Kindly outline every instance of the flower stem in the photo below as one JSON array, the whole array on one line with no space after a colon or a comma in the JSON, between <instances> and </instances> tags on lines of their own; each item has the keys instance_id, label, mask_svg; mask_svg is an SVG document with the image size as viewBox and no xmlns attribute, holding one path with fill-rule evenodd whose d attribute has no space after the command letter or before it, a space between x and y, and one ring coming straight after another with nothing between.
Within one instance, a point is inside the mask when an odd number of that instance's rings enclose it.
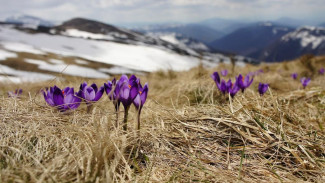
<instances>
[{"instance_id":1,"label":"flower stem","mask_svg":"<svg viewBox=\"0 0 325 183\"><path fill-rule=\"evenodd\" d=\"M117 102L115 105L114 103L116 117L116 128L118 128L119 124L118 125L119 113L119 108Z\"/></svg>"},{"instance_id":2,"label":"flower stem","mask_svg":"<svg viewBox=\"0 0 325 183\"><path fill-rule=\"evenodd\" d=\"M92 105L87 105L87 113L91 113L92 109Z\"/></svg>"},{"instance_id":3,"label":"flower stem","mask_svg":"<svg viewBox=\"0 0 325 183\"><path fill-rule=\"evenodd\" d=\"M140 130L140 110L138 113L137 120L138 124L137 125L137 129Z\"/></svg>"},{"instance_id":4,"label":"flower stem","mask_svg":"<svg viewBox=\"0 0 325 183\"><path fill-rule=\"evenodd\" d=\"M127 127L128 113L130 106L126 106L128 107L125 107L125 110L123 124L124 122L123 127L124 131L127 131Z\"/></svg>"},{"instance_id":5,"label":"flower stem","mask_svg":"<svg viewBox=\"0 0 325 183\"><path fill-rule=\"evenodd\" d=\"M137 120L137 132L138 134L137 135L139 140L140 138L140 118L141 110L138 111Z\"/></svg>"}]
</instances>

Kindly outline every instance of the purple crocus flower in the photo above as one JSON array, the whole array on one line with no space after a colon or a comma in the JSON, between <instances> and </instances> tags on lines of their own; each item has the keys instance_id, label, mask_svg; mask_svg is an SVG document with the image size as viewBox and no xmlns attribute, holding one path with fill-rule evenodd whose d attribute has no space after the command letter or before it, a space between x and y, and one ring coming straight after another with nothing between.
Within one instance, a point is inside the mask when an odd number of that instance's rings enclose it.
<instances>
[{"instance_id":1,"label":"purple crocus flower","mask_svg":"<svg viewBox=\"0 0 325 183\"><path fill-rule=\"evenodd\" d=\"M228 72L228 70L224 69L226 70L223 70L220 72L222 76L227 76Z\"/></svg>"},{"instance_id":2,"label":"purple crocus flower","mask_svg":"<svg viewBox=\"0 0 325 183\"><path fill-rule=\"evenodd\" d=\"M311 79L310 78L306 78L304 77L300 79L301 82L303 86L303 88L307 88L305 87L310 83Z\"/></svg>"},{"instance_id":3,"label":"purple crocus flower","mask_svg":"<svg viewBox=\"0 0 325 183\"><path fill-rule=\"evenodd\" d=\"M138 90L137 78L133 75L128 79L126 75L122 75L120 80L119 83L120 84L119 95L118 99L123 105L125 109L129 107L130 106L137 95L139 91ZM123 77L123 81L122 78L122 76ZM124 79L125 78L126 76L126 79Z\"/></svg>"},{"instance_id":4,"label":"purple crocus flower","mask_svg":"<svg viewBox=\"0 0 325 183\"><path fill-rule=\"evenodd\" d=\"M236 83L237 81L238 85L242 91L242 92L251 85L253 81L253 77L252 77L248 75L245 76L247 77L243 77L241 74L236 78Z\"/></svg>"},{"instance_id":5,"label":"purple crocus flower","mask_svg":"<svg viewBox=\"0 0 325 183\"><path fill-rule=\"evenodd\" d=\"M98 89L97 85L94 82L92 85L88 86L89 85L85 82L80 85L80 89L77 95L85 101L87 106L87 111L90 112L92 104L95 102L97 102L102 96L104 92L104 86L102 86Z\"/></svg>"},{"instance_id":6,"label":"purple crocus flower","mask_svg":"<svg viewBox=\"0 0 325 183\"><path fill-rule=\"evenodd\" d=\"M261 96L268 90L269 86L269 84L263 83L259 83L258 89L258 93L259 92Z\"/></svg>"},{"instance_id":7,"label":"purple crocus flower","mask_svg":"<svg viewBox=\"0 0 325 183\"><path fill-rule=\"evenodd\" d=\"M297 73L293 73L292 72L291 77L296 80L298 76L298 74Z\"/></svg>"},{"instance_id":8,"label":"purple crocus flower","mask_svg":"<svg viewBox=\"0 0 325 183\"><path fill-rule=\"evenodd\" d=\"M148 92L148 85L146 82L143 88L142 86L139 79L137 80L138 86L138 93L133 102L134 105L138 111L138 130L140 130L140 117L141 111L143 106L146 101Z\"/></svg>"},{"instance_id":9,"label":"purple crocus flower","mask_svg":"<svg viewBox=\"0 0 325 183\"><path fill-rule=\"evenodd\" d=\"M14 92L10 91L8 93L8 97L15 98L19 98L23 91L22 89L16 89Z\"/></svg>"},{"instance_id":10,"label":"purple crocus flower","mask_svg":"<svg viewBox=\"0 0 325 183\"><path fill-rule=\"evenodd\" d=\"M119 87L117 91L119 91L118 95L117 96L117 100L123 104L125 110L124 115L124 123L123 128L126 132L127 128L127 125L128 111L136 96L138 95L139 91L138 86L137 79L133 74L129 79L126 75L122 75L119 81L118 82L116 87Z\"/></svg>"},{"instance_id":11,"label":"purple crocus flower","mask_svg":"<svg viewBox=\"0 0 325 183\"><path fill-rule=\"evenodd\" d=\"M241 89L238 82L238 80L237 78L235 83L231 83L233 82L229 79L227 83L226 84L227 90L231 97L234 98L234 97L239 90Z\"/></svg>"},{"instance_id":12,"label":"purple crocus flower","mask_svg":"<svg viewBox=\"0 0 325 183\"><path fill-rule=\"evenodd\" d=\"M102 97L104 90L104 86L102 86L98 89L97 85L94 82L92 85L88 86L89 85L85 82L80 85L80 91L78 93L81 98L84 99L87 105L92 105L92 102L96 102L97 101Z\"/></svg>"},{"instance_id":13,"label":"purple crocus flower","mask_svg":"<svg viewBox=\"0 0 325 183\"><path fill-rule=\"evenodd\" d=\"M146 100L148 92L148 85L146 82L143 88L140 82L138 85L139 86L138 89L139 92L135 98L133 102L134 106L138 109L139 112L141 112L141 110Z\"/></svg>"},{"instance_id":14,"label":"purple crocus flower","mask_svg":"<svg viewBox=\"0 0 325 183\"><path fill-rule=\"evenodd\" d=\"M81 100L82 99L75 95L77 95L77 93L74 93L74 88L67 87L62 90L56 86L52 87L49 87L51 88L46 90L48 91L42 91L44 96L45 101L51 106L57 108L62 112L69 110L73 110L79 107Z\"/></svg>"},{"instance_id":15,"label":"purple crocus flower","mask_svg":"<svg viewBox=\"0 0 325 183\"><path fill-rule=\"evenodd\" d=\"M322 68L319 70L319 74L324 75L325 71L324 68Z\"/></svg>"},{"instance_id":16,"label":"purple crocus flower","mask_svg":"<svg viewBox=\"0 0 325 183\"><path fill-rule=\"evenodd\" d=\"M211 77L215 82L219 90L224 94L228 91L227 89L226 82L224 80L220 80L220 77L218 72L214 72L211 76Z\"/></svg>"}]
</instances>

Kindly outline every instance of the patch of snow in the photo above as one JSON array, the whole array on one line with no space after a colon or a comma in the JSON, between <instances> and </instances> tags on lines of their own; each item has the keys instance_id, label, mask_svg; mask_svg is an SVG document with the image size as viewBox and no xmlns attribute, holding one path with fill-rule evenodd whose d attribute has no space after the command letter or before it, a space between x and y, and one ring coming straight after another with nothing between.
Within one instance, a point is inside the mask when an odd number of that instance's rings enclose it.
<instances>
[{"instance_id":1,"label":"patch of snow","mask_svg":"<svg viewBox=\"0 0 325 183\"><path fill-rule=\"evenodd\" d=\"M246 63L242 61L237 61L236 64L236 66L243 67L247 66L246 65Z\"/></svg>"},{"instance_id":2,"label":"patch of snow","mask_svg":"<svg viewBox=\"0 0 325 183\"><path fill-rule=\"evenodd\" d=\"M38 49L34 48L34 47L27 44L22 43L18 42L0 42L0 43L5 49L16 52L25 52L35 54L44 54L44 52L43 52ZM14 36L13 34L12 36ZM0 37L1 38L1 35ZM3 39L0 39L1 40Z\"/></svg>"},{"instance_id":3,"label":"patch of snow","mask_svg":"<svg viewBox=\"0 0 325 183\"><path fill-rule=\"evenodd\" d=\"M160 39L178 46L183 49L185 50L192 55L195 55L197 56L200 55L193 50L199 50L208 51L209 49L207 46L200 42L188 39L188 38L182 36L182 35L171 32L172 33L160 32L156 32L154 33L150 33L146 34L152 37L159 37ZM168 45L169 49L170 48L172 47Z\"/></svg>"},{"instance_id":4,"label":"patch of snow","mask_svg":"<svg viewBox=\"0 0 325 183\"><path fill-rule=\"evenodd\" d=\"M21 78L13 76L6 76L0 75L0 82L11 83L21 83L22 82Z\"/></svg>"},{"instance_id":5,"label":"patch of snow","mask_svg":"<svg viewBox=\"0 0 325 183\"><path fill-rule=\"evenodd\" d=\"M61 60L54 59L50 59L49 62L53 64L63 64L66 63Z\"/></svg>"},{"instance_id":6,"label":"patch of snow","mask_svg":"<svg viewBox=\"0 0 325 183\"><path fill-rule=\"evenodd\" d=\"M176 45L180 43L179 40L176 39L175 34L166 34L159 36L159 38L165 41L169 42L173 44L177 44Z\"/></svg>"},{"instance_id":7,"label":"patch of snow","mask_svg":"<svg viewBox=\"0 0 325 183\"><path fill-rule=\"evenodd\" d=\"M2 75L10 75L9 78L10 80L10 78L14 80L13 82L17 81L18 82L32 82L39 81L50 80L55 78L55 76L47 74L40 73L34 72L23 71L14 69L4 65L0 65L0 74ZM4 79L9 79L5 76L1 78Z\"/></svg>"},{"instance_id":8,"label":"patch of snow","mask_svg":"<svg viewBox=\"0 0 325 183\"><path fill-rule=\"evenodd\" d=\"M77 76L91 78L106 78L110 77L108 75L91 68L83 67L77 65L59 64L50 64L44 61L31 59L25 59L26 62L29 63L37 65L39 69L49 71L60 73L73 76Z\"/></svg>"},{"instance_id":9,"label":"patch of snow","mask_svg":"<svg viewBox=\"0 0 325 183\"><path fill-rule=\"evenodd\" d=\"M78 64L84 65L88 65L88 62L83 60L77 59L74 61Z\"/></svg>"},{"instance_id":10,"label":"patch of snow","mask_svg":"<svg viewBox=\"0 0 325 183\"><path fill-rule=\"evenodd\" d=\"M272 30L273 34L277 34L277 29L273 28Z\"/></svg>"},{"instance_id":11,"label":"patch of snow","mask_svg":"<svg viewBox=\"0 0 325 183\"><path fill-rule=\"evenodd\" d=\"M272 26L272 23L270 22L263 22L265 23L261 23L260 25L265 26Z\"/></svg>"},{"instance_id":12,"label":"patch of snow","mask_svg":"<svg viewBox=\"0 0 325 183\"><path fill-rule=\"evenodd\" d=\"M325 41L325 29L323 28L313 27L309 26L305 26L305 27L298 28L298 29L285 35L280 39L283 41L296 40L300 40L300 43L302 47L306 47L311 44L312 45L312 49L316 49L321 43Z\"/></svg>"},{"instance_id":13,"label":"patch of snow","mask_svg":"<svg viewBox=\"0 0 325 183\"><path fill-rule=\"evenodd\" d=\"M110 40L114 40L114 37L110 35L98 34L88 32L79 30L77 29L68 29L63 32L60 33L63 35L74 37L78 37L88 39L88 38L93 39L101 39Z\"/></svg>"},{"instance_id":14,"label":"patch of snow","mask_svg":"<svg viewBox=\"0 0 325 183\"><path fill-rule=\"evenodd\" d=\"M104 72L111 74L131 74L136 72L129 69L123 67L115 66L114 67L108 68L100 68L99 71Z\"/></svg>"},{"instance_id":15,"label":"patch of snow","mask_svg":"<svg viewBox=\"0 0 325 183\"><path fill-rule=\"evenodd\" d=\"M15 53L9 52L4 50L0 50L0 60L6 60L6 58L13 57L17 57L17 54Z\"/></svg>"},{"instance_id":16,"label":"patch of snow","mask_svg":"<svg viewBox=\"0 0 325 183\"><path fill-rule=\"evenodd\" d=\"M153 47L138 45L130 45L112 42L108 42L84 39L69 37L58 35L50 35L41 33L37 34L30 34L10 28L2 28L2 31L0 35L0 40L6 41L4 42L0 41L0 43L5 45L11 42L16 43L22 42L38 49L48 52L52 52L57 54L61 54L67 56L74 56L86 59L128 68L133 70L146 71L148 72L155 71L162 69L170 69L178 71L187 70L198 65L199 61L197 58L189 56L180 55L174 52ZM78 71L79 75L82 71Z\"/></svg>"}]
</instances>

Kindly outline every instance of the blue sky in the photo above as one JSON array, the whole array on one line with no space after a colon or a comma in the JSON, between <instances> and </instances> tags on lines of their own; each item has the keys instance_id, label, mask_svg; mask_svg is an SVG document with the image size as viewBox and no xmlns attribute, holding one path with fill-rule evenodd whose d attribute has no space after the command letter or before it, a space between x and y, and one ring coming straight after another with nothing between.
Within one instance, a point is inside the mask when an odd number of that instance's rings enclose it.
<instances>
[{"instance_id":1,"label":"blue sky","mask_svg":"<svg viewBox=\"0 0 325 183\"><path fill-rule=\"evenodd\" d=\"M282 17L288 17L305 20L314 21L325 22L325 0L25 0L0 0L1 5L0 10L0 18L4 18L16 14L26 14L41 17L48 20L61 21L74 17L83 17L90 18L114 24L121 24L135 22L159 23L174 22L194 22L212 18L219 18L232 19L249 20L253 21L258 20L273 20Z\"/></svg>"}]
</instances>

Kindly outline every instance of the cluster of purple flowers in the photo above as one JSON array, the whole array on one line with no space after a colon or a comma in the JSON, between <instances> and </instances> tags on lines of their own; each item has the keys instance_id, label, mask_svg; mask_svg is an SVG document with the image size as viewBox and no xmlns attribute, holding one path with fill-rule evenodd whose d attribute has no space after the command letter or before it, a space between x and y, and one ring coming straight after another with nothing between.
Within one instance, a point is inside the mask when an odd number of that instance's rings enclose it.
<instances>
[{"instance_id":1,"label":"cluster of purple flowers","mask_svg":"<svg viewBox=\"0 0 325 183\"><path fill-rule=\"evenodd\" d=\"M311 79L309 78L303 77L300 79L301 85L302 83L303 88L306 88L309 83L310 83ZM296 73L292 73L291 76L295 81L298 77L298 74ZM321 70L323 69L320 69L319 72L321 75Z\"/></svg>"},{"instance_id":2,"label":"cluster of purple flowers","mask_svg":"<svg viewBox=\"0 0 325 183\"><path fill-rule=\"evenodd\" d=\"M10 91L8 93L8 97L17 98L19 98L23 91L22 89L16 89L14 92Z\"/></svg>"},{"instance_id":3,"label":"cluster of purple flowers","mask_svg":"<svg viewBox=\"0 0 325 183\"><path fill-rule=\"evenodd\" d=\"M141 86L140 79L133 75L129 78L125 75L122 75L120 79L116 81L115 77L112 81L109 81L102 86L98 88L96 84L89 85L85 82L81 84L78 92L74 92L74 88L67 87L61 90L60 88L56 86L46 89L46 91L42 91L47 104L58 109L59 111L64 112L69 110L73 110L78 108L83 100L85 103L89 113L93 104L99 100L102 96L105 91L109 98L113 103L116 111L117 117L117 124L118 122L118 115L120 103L122 103L124 108L125 116L124 121L125 123L124 128L126 131L126 127L128 112L132 102L136 108L138 112L138 130L140 127L140 114L143 106L146 101L148 92L148 86L147 82L143 87Z\"/></svg>"},{"instance_id":4,"label":"cluster of purple flowers","mask_svg":"<svg viewBox=\"0 0 325 183\"><path fill-rule=\"evenodd\" d=\"M253 81L253 77L251 77L248 75L245 77L244 78L241 74L237 76L235 82L232 82L230 78L227 82L223 79L221 79L218 72L214 72L211 76L211 77L215 82L219 90L224 94L229 93L232 98L236 95L236 94L240 89L243 93L247 87L248 88L251 85Z\"/></svg>"}]
</instances>

